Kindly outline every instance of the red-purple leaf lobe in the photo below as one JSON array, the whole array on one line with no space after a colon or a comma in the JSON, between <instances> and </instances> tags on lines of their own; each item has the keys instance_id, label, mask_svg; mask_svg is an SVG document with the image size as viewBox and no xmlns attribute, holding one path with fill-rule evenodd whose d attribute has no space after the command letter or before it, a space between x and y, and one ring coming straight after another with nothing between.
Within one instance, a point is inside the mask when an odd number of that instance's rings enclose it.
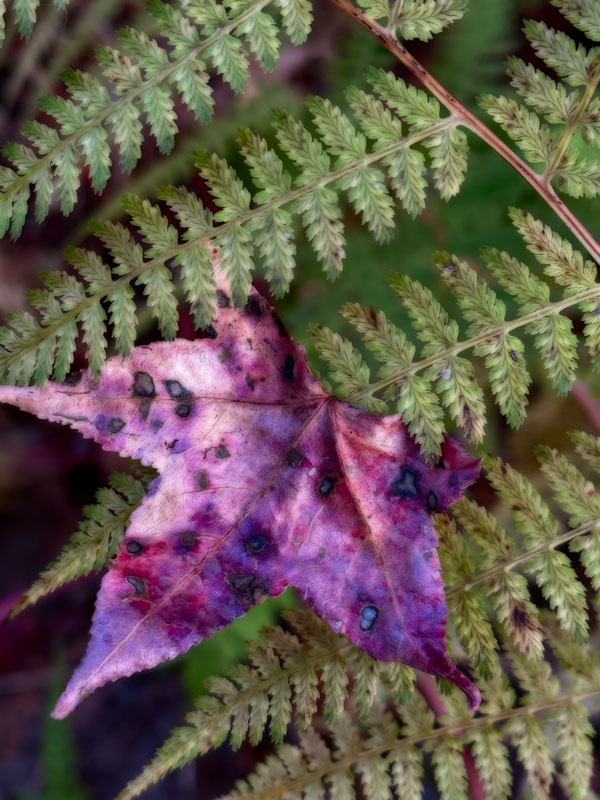
<instances>
[{"instance_id":1,"label":"red-purple leaf lobe","mask_svg":"<svg viewBox=\"0 0 600 800\"><path fill-rule=\"evenodd\" d=\"M448 437L443 446L443 466L428 467L398 415L381 417L352 408L326 394L309 370L304 349L290 340L264 299L254 292L242 311L221 303L210 338L137 347L127 359L111 358L97 381L85 373L62 384L47 384L43 389L0 387L0 398L46 419L66 423L105 447L158 468L160 475L132 519L117 556L104 578L97 600L88 651L55 708L54 716L65 717L85 695L107 682L173 658L245 612L253 604L292 585L332 627L379 659L400 661L451 680L467 693L472 706L479 704L479 692L447 657L444 645L446 608L431 512L445 510L479 474L479 464Z\"/></svg>"}]
</instances>

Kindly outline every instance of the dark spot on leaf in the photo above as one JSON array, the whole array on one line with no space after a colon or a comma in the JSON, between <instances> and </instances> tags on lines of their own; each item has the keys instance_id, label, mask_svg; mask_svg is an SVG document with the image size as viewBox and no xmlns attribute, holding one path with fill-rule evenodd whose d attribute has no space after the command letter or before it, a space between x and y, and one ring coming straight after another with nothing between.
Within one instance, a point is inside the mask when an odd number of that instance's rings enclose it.
<instances>
[{"instance_id":1,"label":"dark spot on leaf","mask_svg":"<svg viewBox=\"0 0 600 800\"><path fill-rule=\"evenodd\" d=\"M509 355L513 362L517 362L518 360L518 355L515 350L511 349L509 352Z\"/></svg>"},{"instance_id":2,"label":"dark spot on leaf","mask_svg":"<svg viewBox=\"0 0 600 800\"><path fill-rule=\"evenodd\" d=\"M211 324L206 327L200 330L198 334L198 339L216 339L218 335L217 331L212 324Z\"/></svg>"},{"instance_id":3,"label":"dark spot on leaf","mask_svg":"<svg viewBox=\"0 0 600 800\"><path fill-rule=\"evenodd\" d=\"M63 382L64 385L71 386L75 386L81 381L82 377L82 370L75 370L68 373Z\"/></svg>"},{"instance_id":4,"label":"dark spot on leaf","mask_svg":"<svg viewBox=\"0 0 600 800\"><path fill-rule=\"evenodd\" d=\"M158 489L161 482L161 477L159 476L154 479L148 484L147 492L147 496L150 497L154 495Z\"/></svg>"},{"instance_id":5,"label":"dark spot on leaf","mask_svg":"<svg viewBox=\"0 0 600 800\"><path fill-rule=\"evenodd\" d=\"M183 419L187 419L190 415L192 411L193 407L191 403L179 403L175 409L175 414Z\"/></svg>"},{"instance_id":6,"label":"dark spot on leaf","mask_svg":"<svg viewBox=\"0 0 600 800\"><path fill-rule=\"evenodd\" d=\"M283 374L286 380L291 383L295 380L295 360L293 356L288 354L285 359L283 370Z\"/></svg>"},{"instance_id":7,"label":"dark spot on leaf","mask_svg":"<svg viewBox=\"0 0 600 800\"><path fill-rule=\"evenodd\" d=\"M262 309L259 301L254 297L248 298L245 308L246 311L249 315L259 319L262 317Z\"/></svg>"},{"instance_id":8,"label":"dark spot on leaf","mask_svg":"<svg viewBox=\"0 0 600 800\"><path fill-rule=\"evenodd\" d=\"M225 459L231 456L227 448L221 443L215 450L215 454L216 458L221 459Z\"/></svg>"},{"instance_id":9,"label":"dark spot on leaf","mask_svg":"<svg viewBox=\"0 0 600 800\"><path fill-rule=\"evenodd\" d=\"M126 425L125 421L117 417L112 417L108 423L107 429L110 434L115 434L121 431Z\"/></svg>"},{"instance_id":10,"label":"dark spot on leaf","mask_svg":"<svg viewBox=\"0 0 600 800\"><path fill-rule=\"evenodd\" d=\"M426 500L427 508L432 511L435 511L438 507L438 498L436 494L431 490L427 495Z\"/></svg>"},{"instance_id":11,"label":"dark spot on leaf","mask_svg":"<svg viewBox=\"0 0 600 800\"><path fill-rule=\"evenodd\" d=\"M418 473L408 467L405 466L401 468L400 477L393 482L390 487L391 493L401 498L413 498L418 496L419 492L418 484L419 478Z\"/></svg>"},{"instance_id":12,"label":"dark spot on leaf","mask_svg":"<svg viewBox=\"0 0 600 800\"><path fill-rule=\"evenodd\" d=\"M137 371L134 375L133 395L137 397L152 398L156 396L155 384L153 379L149 373L141 371Z\"/></svg>"},{"instance_id":13,"label":"dark spot on leaf","mask_svg":"<svg viewBox=\"0 0 600 800\"><path fill-rule=\"evenodd\" d=\"M251 536L245 541L245 546L246 552L250 555L256 555L262 553L268 545L270 540L268 535L263 533L259 533Z\"/></svg>"},{"instance_id":14,"label":"dark spot on leaf","mask_svg":"<svg viewBox=\"0 0 600 800\"><path fill-rule=\"evenodd\" d=\"M209 481L208 474L206 470L198 470L195 474L196 483L199 489L203 491L207 489L209 485Z\"/></svg>"},{"instance_id":15,"label":"dark spot on leaf","mask_svg":"<svg viewBox=\"0 0 600 800\"><path fill-rule=\"evenodd\" d=\"M321 479L317 489L318 494L324 498L328 498L333 491L339 479L337 475L324 475Z\"/></svg>"},{"instance_id":16,"label":"dark spot on leaf","mask_svg":"<svg viewBox=\"0 0 600 800\"><path fill-rule=\"evenodd\" d=\"M359 627L361 631L367 632L373 629L374 625L379 614L379 610L373 605L367 605L361 609L360 614L361 619Z\"/></svg>"},{"instance_id":17,"label":"dark spot on leaf","mask_svg":"<svg viewBox=\"0 0 600 800\"><path fill-rule=\"evenodd\" d=\"M127 579L128 583L134 588L136 595L141 595L145 593L145 582L140 578L136 576L128 576Z\"/></svg>"},{"instance_id":18,"label":"dark spot on leaf","mask_svg":"<svg viewBox=\"0 0 600 800\"><path fill-rule=\"evenodd\" d=\"M162 383L164 383L166 389L170 397L174 399L183 399L188 397L192 394L178 381L176 380L166 380Z\"/></svg>"},{"instance_id":19,"label":"dark spot on leaf","mask_svg":"<svg viewBox=\"0 0 600 800\"><path fill-rule=\"evenodd\" d=\"M253 585L256 578L256 574L246 574L244 575L233 575L228 577L228 583L234 591L241 593L245 593L249 592Z\"/></svg>"},{"instance_id":20,"label":"dark spot on leaf","mask_svg":"<svg viewBox=\"0 0 600 800\"><path fill-rule=\"evenodd\" d=\"M131 539L126 542L125 548L126 547L126 552L132 555L136 555L142 552L143 548L142 544L138 540Z\"/></svg>"},{"instance_id":21,"label":"dark spot on leaf","mask_svg":"<svg viewBox=\"0 0 600 800\"><path fill-rule=\"evenodd\" d=\"M281 336L284 337L288 337L289 335L288 331L285 325L277 313L273 313L273 319L278 329Z\"/></svg>"},{"instance_id":22,"label":"dark spot on leaf","mask_svg":"<svg viewBox=\"0 0 600 800\"><path fill-rule=\"evenodd\" d=\"M256 382L254 378L253 378L248 374L246 374L245 377L246 384L248 385L252 392L253 390L254 392L254 387Z\"/></svg>"},{"instance_id":23,"label":"dark spot on leaf","mask_svg":"<svg viewBox=\"0 0 600 800\"><path fill-rule=\"evenodd\" d=\"M304 455L300 451L293 447L289 452L287 456L286 461L287 465L294 468L298 467L304 460Z\"/></svg>"},{"instance_id":24,"label":"dark spot on leaf","mask_svg":"<svg viewBox=\"0 0 600 800\"><path fill-rule=\"evenodd\" d=\"M187 531L179 535L179 540L182 545L187 548L193 547L197 539L197 534L192 531Z\"/></svg>"},{"instance_id":25,"label":"dark spot on leaf","mask_svg":"<svg viewBox=\"0 0 600 800\"><path fill-rule=\"evenodd\" d=\"M224 346L220 351L218 355L219 360L221 363L225 363L231 359L232 355L232 350Z\"/></svg>"},{"instance_id":26,"label":"dark spot on leaf","mask_svg":"<svg viewBox=\"0 0 600 800\"><path fill-rule=\"evenodd\" d=\"M226 308L230 306L230 299L228 295L222 290L218 289L216 293L217 299L217 303L219 308Z\"/></svg>"},{"instance_id":27,"label":"dark spot on leaf","mask_svg":"<svg viewBox=\"0 0 600 800\"><path fill-rule=\"evenodd\" d=\"M139 405L139 409L142 419L147 420L151 407L151 400L142 400Z\"/></svg>"}]
</instances>

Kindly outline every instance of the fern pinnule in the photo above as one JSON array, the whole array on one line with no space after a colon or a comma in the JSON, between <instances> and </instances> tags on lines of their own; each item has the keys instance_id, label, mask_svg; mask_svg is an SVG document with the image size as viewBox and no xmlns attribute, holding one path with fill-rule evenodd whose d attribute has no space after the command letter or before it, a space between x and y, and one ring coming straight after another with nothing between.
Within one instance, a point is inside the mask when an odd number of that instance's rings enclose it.
<instances>
[{"instance_id":1,"label":"fern pinnule","mask_svg":"<svg viewBox=\"0 0 600 800\"><path fill-rule=\"evenodd\" d=\"M389 29L395 31L398 38L407 40L418 39L422 41L427 41L461 18L466 10L468 0L405 0L387 3L383 0L360 0L359 5L376 20L384 19Z\"/></svg>"}]
</instances>

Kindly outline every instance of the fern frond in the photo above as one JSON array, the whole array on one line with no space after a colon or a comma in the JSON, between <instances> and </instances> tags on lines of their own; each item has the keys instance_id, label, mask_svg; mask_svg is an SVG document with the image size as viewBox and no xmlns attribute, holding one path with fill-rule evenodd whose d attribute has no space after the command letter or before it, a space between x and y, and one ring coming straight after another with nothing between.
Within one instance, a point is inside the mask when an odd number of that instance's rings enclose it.
<instances>
[{"instance_id":1,"label":"fern frond","mask_svg":"<svg viewBox=\"0 0 600 800\"><path fill-rule=\"evenodd\" d=\"M575 378L577 363L577 340L571 320L562 313L575 306L583 312L584 336L594 369L600 369L600 285L596 279L596 264L586 260L567 242L530 215L512 208L511 218L547 276L564 289L562 299L552 301L550 286L527 266L507 253L488 247L482 253L490 272L504 290L516 300L520 315L512 319L506 319L506 306L487 281L465 262L446 253L438 253L436 263L443 279L455 294L461 314L467 324L467 338L459 340L459 323L445 311L429 290L406 276L392 274L391 285L399 295L424 346L417 359L413 344L382 314L354 304L344 307L341 313L357 327L367 347L385 367L379 370L378 380L350 383L339 373L334 377L344 399L366 407L380 393L397 408L430 457L436 457L443 434L440 406L435 399L436 392L451 417L473 443L482 441L485 422L483 395L473 364L460 355L469 349L482 360L488 372L491 390L502 413L513 427L518 427L524 419L530 378L526 363L526 346L516 333L520 328L532 336L551 381L559 394L567 394ZM401 402L417 393L419 402ZM414 380L421 371L423 376L418 384Z\"/></svg>"},{"instance_id":2,"label":"fern frond","mask_svg":"<svg viewBox=\"0 0 600 800\"><path fill-rule=\"evenodd\" d=\"M392 0L388 3L381 0L363 0L359 4L375 19L381 19L386 18L388 26L391 30L395 30L399 38L408 40L417 39L427 41L461 18L466 11L468 0L396 0Z\"/></svg>"},{"instance_id":3,"label":"fern frond","mask_svg":"<svg viewBox=\"0 0 600 800\"><path fill-rule=\"evenodd\" d=\"M142 481L126 474L114 473L109 480L109 487L100 489L96 495L96 503L84 508L84 517L79 527L56 560L43 571L37 581L28 589L11 609L9 616L13 617L46 595L51 593L66 583L105 566L115 552L127 528L130 516L140 503L146 492L146 487Z\"/></svg>"},{"instance_id":4,"label":"fern frond","mask_svg":"<svg viewBox=\"0 0 600 800\"><path fill-rule=\"evenodd\" d=\"M597 48L587 49L564 33L548 27L545 23L529 20L524 25L524 32L536 53L564 82L557 82L533 66L517 58L508 59L508 70L512 85L532 110L525 108L512 99L501 96L484 95L480 104L519 146L528 161L544 165L543 180L549 186L553 181L557 188L574 197L595 197L600 191L600 161L585 158L570 146L576 132L580 131L584 140L596 146L600 143L598 118L600 99L596 97L600 76L600 63ZM600 29L596 4L591 0L556 0L555 4L565 16L593 39ZM543 116L552 128L542 121L539 115ZM578 87L571 92L567 87Z\"/></svg>"},{"instance_id":5,"label":"fern frond","mask_svg":"<svg viewBox=\"0 0 600 800\"><path fill-rule=\"evenodd\" d=\"M248 645L250 664L239 664L225 677L211 679L207 687L208 693L198 699L196 709L187 716L187 726L176 729L141 774L119 796L119 800L126 800L135 797L172 770L191 760L197 755L218 746L230 735L230 745L238 749L247 736L254 745L261 740L269 723L269 735L276 743L281 741L292 718L292 700L296 711L295 721L301 730L307 730L321 696L324 700L325 713L331 724L338 720L338 747L343 748L339 720L348 690L349 673L353 673L359 705L366 715L374 700L374 686L387 686L392 696L396 696L397 688L388 674L391 665L375 662L345 638L337 635L321 620L311 612L290 609L284 616L295 632L286 632L277 626L265 629L261 640ZM315 759L321 749L310 728L305 741ZM410 689L414 675L411 670L403 667L403 687Z\"/></svg>"},{"instance_id":6,"label":"fern frond","mask_svg":"<svg viewBox=\"0 0 600 800\"><path fill-rule=\"evenodd\" d=\"M406 721L418 705L418 695L407 709L401 711L402 725L388 712L382 711L363 728L347 717L342 722L345 729L340 743L338 725L330 734L335 743L333 749L317 734L301 737L298 745L284 745L222 800L268 800L285 797L291 800L325 796L325 787L335 787L335 797L344 800L355 798L355 781L369 785L369 798L416 797L421 790L418 755L421 749L431 749L434 774L439 796L449 800L467 797L467 779L462 751L465 745L470 744L487 791L486 796L502 799L511 797L512 775L506 747L501 739L506 736L514 743L532 782L540 788L550 782L555 769L550 758L546 731L556 734L559 744L559 761L563 771L560 776L566 783L572 797L583 797L589 778L589 760L591 728L588 711L581 701L600 694L598 685L588 684L585 690L556 694L542 702L535 703L525 694L522 706L506 705L475 719L466 716L458 710L446 716L440 728L432 726L413 735ZM391 785L390 764L394 770L398 763L411 765L414 793L406 794L404 784ZM567 763L567 752L572 753L577 743L581 748L573 763ZM492 689L490 707L497 696ZM570 742L566 741L568 732L575 738Z\"/></svg>"},{"instance_id":7,"label":"fern frond","mask_svg":"<svg viewBox=\"0 0 600 800\"><path fill-rule=\"evenodd\" d=\"M72 70L64 74L68 97L45 97L40 108L55 121L53 127L37 122L28 123L21 129L26 145L9 142L2 151L11 166L2 168L0 179L0 236L9 231L14 239L20 235L26 216L31 186L36 188L35 212L38 222L47 215L53 191L57 190L62 212L68 216L76 202L83 164L88 165L93 191L100 193L109 181L111 166L109 135L119 151L122 170L129 173L140 158L144 134L142 118L146 121L161 153L167 153L172 149L177 128L177 113L174 97L179 97L200 123L207 123L213 115L213 101L209 70L213 69L237 92L243 92L249 76L249 67L245 47L252 53L265 71L273 70L278 57L279 33L275 18L265 11L271 0L230 0L226 5L210 0L181 1L178 8L153 0L149 7L166 42L166 47L144 33L131 28L121 31L119 50L106 46L97 51L102 80L91 74ZM305 0L277 0L283 27L296 45L305 40L312 18L311 5ZM29 0L15 0L25 8L36 5Z\"/></svg>"},{"instance_id":8,"label":"fern frond","mask_svg":"<svg viewBox=\"0 0 600 800\"><path fill-rule=\"evenodd\" d=\"M292 223L297 216L328 277L336 277L344 259L344 232L338 193L341 188L376 239L387 239L393 226L393 201L385 186L388 177L396 195L411 214L421 207L424 190L420 171L425 157L412 147L421 141L429 149L436 178L443 195L448 196L456 181L456 173L443 167L441 152L455 159L439 139L458 124L452 117L441 118L437 102L385 73L375 71L370 78L376 86L392 80L396 94L386 107L376 96L352 89L348 95L364 134L334 105L317 97L309 100L317 136L284 112L277 113L274 125L280 151L270 147L262 137L243 129L240 134L240 148L254 185L249 187L225 160L211 153L197 153L197 166L217 208L212 214L195 194L183 188L167 187L159 194L180 225L176 227L168 220L162 208L131 196L123 202L130 221L142 237L139 243L124 225L106 222L96 225L96 234L105 248L105 257L72 249L67 254L77 276L77 298L67 300L60 286L46 286L53 311L41 313L41 319L21 316L9 318L10 327L0 330L0 378L16 383L43 382L53 373L58 380L68 370L70 353L80 325L86 326L103 342L106 313L114 326L116 351L125 354L131 348L135 327L132 282L143 287L150 309L167 339L176 334L177 316L171 268L177 268L199 328L210 326L216 298L208 260L212 247L219 247L221 263L232 285L234 303L245 302L257 254L276 294L287 291L296 265ZM100 369L105 345L92 352L94 372ZM281 156L289 158L300 172L293 178ZM91 281L88 276L91 262L95 264ZM93 341L89 331L83 344Z\"/></svg>"}]
</instances>

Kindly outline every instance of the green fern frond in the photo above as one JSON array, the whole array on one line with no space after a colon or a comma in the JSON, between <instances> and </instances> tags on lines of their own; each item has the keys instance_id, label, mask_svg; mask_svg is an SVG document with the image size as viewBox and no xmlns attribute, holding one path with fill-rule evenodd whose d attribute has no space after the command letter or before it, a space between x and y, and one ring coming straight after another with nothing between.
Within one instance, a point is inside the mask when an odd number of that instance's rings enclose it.
<instances>
[{"instance_id":1,"label":"green fern frond","mask_svg":"<svg viewBox=\"0 0 600 800\"><path fill-rule=\"evenodd\" d=\"M232 286L234 302L239 305L246 300L256 255L277 295L288 290L295 266L293 219L298 218L328 277L335 277L342 267L345 243L339 193L341 189L376 239L385 240L392 232L394 204L386 186L387 178L400 201L411 214L423 207L425 186L422 177L423 153L412 148L421 141L429 151L436 184L445 198L453 192L462 169L451 149L460 141L451 137L444 145L444 136L458 124L454 117L441 118L438 102L382 71L371 71L369 79L378 93L394 87L387 105L375 96L352 89L348 94L362 131L334 105L317 97L308 101L317 135L282 111L276 115L274 125L280 153L248 129L240 132L240 151L248 167L253 186L249 187L226 161L215 154L197 153L197 164L217 210L211 214L197 196L184 188L167 187L159 193L181 228L172 225L160 207L130 196L123 203L131 223L140 234L141 244L123 225L106 222L96 225L95 232L105 249L104 259L83 250L69 250L67 256L77 275L68 299L61 285L49 286L47 276L41 319L21 314L8 319L10 327L0 329L0 378L16 383L43 382L53 373L56 380L64 377L80 326L84 329L84 344L98 343L90 355L94 372L98 371L105 356L104 336L107 317L113 324L115 349L124 355L132 346L136 323L132 284L140 285L166 339L176 335L177 315L172 268L177 268L198 328L210 326L216 300L209 262L211 247L218 246L220 260ZM440 416L427 396L410 401L419 409L424 402L441 439ZM300 172L293 178L281 156L289 158ZM443 164L446 157L455 165L452 169ZM381 408L380 400L370 404Z\"/></svg>"},{"instance_id":2,"label":"green fern frond","mask_svg":"<svg viewBox=\"0 0 600 800\"><path fill-rule=\"evenodd\" d=\"M129 517L138 506L146 493L146 486L142 481L126 474L114 473L109 480L109 487L100 489L96 495L96 503L88 506L84 509L84 517L77 530L62 551L55 562L51 563L41 574L37 581L28 589L11 609L9 616L13 617L46 595L51 593L66 583L105 566L115 552L129 523Z\"/></svg>"},{"instance_id":3,"label":"green fern frond","mask_svg":"<svg viewBox=\"0 0 600 800\"><path fill-rule=\"evenodd\" d=\"M600 285L596 279L596 264L586 260L566 241L530 215L512 208L512 220L547 276L564 289L562 300L551 300L552 287L524 264L507 253L486 247L482 258L502 289L516 300L520 316L506 319L506 306L487 281L466 263L444 252L435 258L442 277L455 295L466 326L467 338L459 340L459 326L423 284L402 275L391 275L391 281L411 319L418 338L425 344L417 358L414 345L382 314L355 304L346 305L341 312L359 331L366 346L384 366L379 371L378 380L351 381L338 372L334 377L339 395L353 403L375 409L379 394L400 413L428 457L437 458L444 431L441 404L473 444L482 441L485 424L485 405L475 366L460 354L470 349L484 362L493 396L510 425L517 428L524 419L530 382L524 342L516 333L521 328L531 336L557 393L566 395L575 379L578 357L577 340L571 320L562 313L574 306L583 312L584 336L594 370L600 369ZM368 367L355 351L355 356L365 377Z\"/></svg>"},{"instance_id":4,"label":"green fern frond","mask_svg":"<svg viewBox=\"0 0 600 800\"><path fill-rule=\"evenodd\" d=\"M265 629L261 640L248 645L249 665L240 664L225 677L211 679L207 687L208 693L199 698L195 709L187 717L187 726L176 729L141 774L119 796L119 800L135 797L172 770L191 760L197 755L218 746L229 736L232 748L239 748L247 736L254 745L262 739L268 724L271 740L281 742L292 718L292 708L296 708L295 723L302 731L307 729L317 709L319 698L323 697L325 717L333 724L340 719L348 692L349 673L353 676L358 707L367 715L373 703L376 689L385 686L393 698L398 696L400 686L404 692L411 690L414 673L404 666L393 681L389 673L391 665L375 662L345 638L337 635L311 611L290 610L283 615L295 632L288 632L277 626ZM309 728L306 741L313 750L320 745Z\"/></svg>"},{"instance_id":5,"label":"green fern frond","mask_svg":"<svg viewBox=\"0 0 600 800\"><path fill-rule=\"evenodd\" d=\"M600 127L599 123L600 99L596 96L600 78L600 60L598 48L587 49L564 33L549 27L543 22L528 20L524 26L525 34L539 58L563 80L559 83L533 66L517 58L508 59L508 71L512 85L530 108L525 108L511 98L486 94L481 99L480 104L516 143L530 162L543 165L543 180L548 186L553 182L557 188L574 197L595 197L600 191L600 161L584 157L570 145L577 130L586 142L597 147L600 143ZM567 18L594 39L600 28L595 0L557 0L553 2ZM576 87L572 92L568 87Z\"/></svg>"},{"instance_id":6,"label":"green fern frond","mask_svg":"<svg viewBox=\"0 0 600 800\"><path fill-rule=\"evenodd\" d=\"M362 726L347 716L334 727L326 739L315 732L300 737L299 745L283 745L222 800L268 800L285 797L291 800L324 796L328 786L337 800L353 800L356 785L368 786L369 798L382 799L419 797L422 791L420 752L430 749L437 791L443 800L457 800L467 797L467 780L463 749L469 744L486 789L486 796L503 800L511 796L513 777L504 737L514 744L533 788L548 789L554 774L565 782L572 798L584 797L590 777L591 727L588 710L582 701L600 694L599 685L588 682L585 689L558 694L558 689L542 701L535 703L527 693L518 706L514 706L514 694L500 698L496 687L489 687L483 715L474 719L460 709L460 704L451 697L452 711L444 717L439 727L434 727L432 714L428 726L415 732L410 718L421 716L418 709L423 700L417 694L407 709L395 709L401 721L383 707ZM551 732L558 738L558 766L552 762L548 737ZM409 793L398 779L409 773ZM575 757L575 746L581 748Z\"/></svg>"},{"instance_id":7,"label":"green fern frond","mask_svg":"<svg viewBox=\"0 0 600 800\"><path fill-rule=\"evenodd\" d=\"M129 173L140 158L144 136L143 123L145 119L161 153L171 152L177 130L177 113L174 97L179 97L200 123L207 123L213 115L213 101L209 69L213 69L237 92L244 91L249 75L249 65L245 50L251 52L265 71L272 70L277 62L279 46L279 31L275 18L265 11L271 0L230 0L225 4L210 0L181 1L179 8L154 0L148 5L166 42L166 48L144 33L130 27L120 32L120 50L106 46L97 51L102 80L90 73L68 70L64 77L69 97L45 97L40 108L55 121L53 127L37 122L26 123L22 130L26 145L10 142L3 147L3 154L11 165L0 171L0 236L9 231L13 239L20 235L26 216L32 186L35 190L35 215L39 222L47 215L54 190L58 193L62 212L68 216L76 202L83 164L87 166L94 191L100 193L109 181L111 172L110 138L119 150L122 170ZM294 43L299 44L306 38L312 19L311 7L307 0L277 0L282 26ZM13 0L25 9L38 5L30 0Z\"/></svg>"},{"instance_id":8,"label":"green fern frond","mask_svg":"<svg viewBox=\"0 0 600 800\"><path fill-rule=\"evenodd\" d=\"M468 0L360 0L359 4L375 20L386 19L388 28L395 31L399 38L408 40L415 39L427 41L461 18L465 12L468 4Z\"/></svg>"}]
</instances>

